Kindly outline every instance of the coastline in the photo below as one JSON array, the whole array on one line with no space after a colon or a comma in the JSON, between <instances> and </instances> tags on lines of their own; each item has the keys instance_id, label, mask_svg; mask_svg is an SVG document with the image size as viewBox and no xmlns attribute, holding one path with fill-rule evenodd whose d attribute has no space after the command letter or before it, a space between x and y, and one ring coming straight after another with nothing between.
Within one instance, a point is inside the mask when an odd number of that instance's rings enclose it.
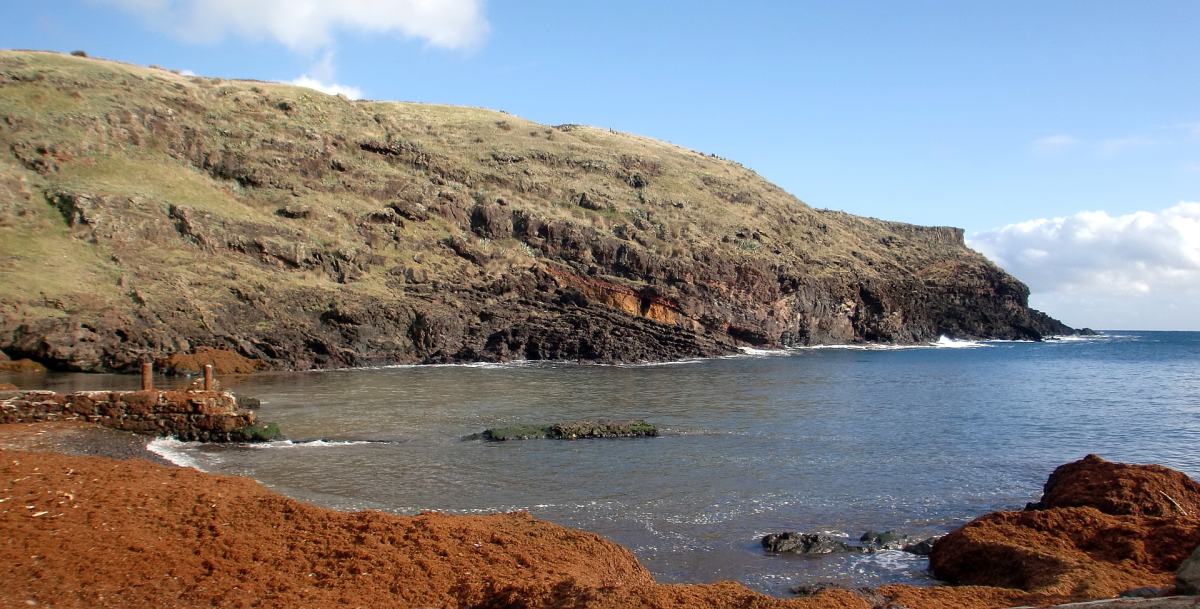
<instances>
[{"instance_id":1,"label":"coastline","mask_svg":"<svg viewBox=\"0 0 1200 609\"><path fill-rule=\"evenodd\" d=\"M234 607L260 601L269 606L310 607L669 607L673 606L865 609L878 607L995 609L1020 605L1062 603L1115 595L1130 581L1128 574L1116 578L1117 583L1097 584L1112 574L1076 555L1063 558L1077 565L1061 573L1057 584L1024 590L983 585L918 587L890 585L868 590L825 589L813 596L782 599L755 592L738 583L658 584L630 551L602 537L537 520L525 513L458 516L429 513L406 517L373 512L340 512L310 505L270 492L253 480L149 463L148 438L72 422L0 425L0 469L6 482L0 517L10 542L0 545L13 584L0 593L0 607L23 606L28 601L56 606L127 607L179 606ZM1168 586L1174 575L1142 566L1133 572L1140 585ZM1197 599L1139 601L1139 607L1194 606ZM1156 466L1128 466L1085 460L1081 462L1128 469L1135 478ZM1014 518L1016 513L995 513L976 520ZM1070 583L1086 573L1088 586ZM996 561L996 554L977 560Z\"/></svg>"}]
</instances>

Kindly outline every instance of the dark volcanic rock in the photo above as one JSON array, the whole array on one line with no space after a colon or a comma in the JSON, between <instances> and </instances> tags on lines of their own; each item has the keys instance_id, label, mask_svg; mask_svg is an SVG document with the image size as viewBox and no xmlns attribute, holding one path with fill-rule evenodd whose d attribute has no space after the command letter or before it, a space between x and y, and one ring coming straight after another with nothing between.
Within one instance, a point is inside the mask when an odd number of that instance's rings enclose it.
<instances>
[{"instance_id":1,"label":"dark volcanic rock","mask_svg":"<svg viewBox=\"0 0 1200 609\"><path fill-rule=\"evenodd\" d=\"M765 535L761 541L763 547L766 551L774 553L786 553L812 555L836 553L857 552L862 550L843 542L838 541L827 535L795 532L785 532Z\"/></svg>"},{"instance_id":2,"label":"dark volcanic rock","mask_svg":"<svg viewBox=\"0 0 1200 609\"><path fill-rule=\"evenodd\" d=\"M931 553L936 541L941 537L930 537L911 543L907 543L900 548L902 551L921 556L927 556Z\"/></svg>"},{"instance_id":3,"label":"dark volcanic rock","mask_svg":"<svg viewBox=\"0 0 1200 609\"><path fill-rule=\"evenodd\" d=\"M165 361L206 347L253 361L256 369L310 369L404 363L519 360L654 361L729 354L746 345L772 347L871 341L901 343L934 341L939 337L1029 339L1072 332L1066 325L1028 307L1029 288L966 246L960 228L914 226L812 208L739 165L642 138L576 126L549 139L527 135L546 128L490 111L403 104L355 104L309 91L278 89L267 97L249 82L165 78L157 71L85 58L5 51L0 59L9 122L0 131L0 147L13 153L0 166L0 239L30 241L26 254L0 266L0 349L14 358L29 358L56 370L135 370L144 360ZM72 90L71 105L31 103ZM45 278L36 292L23 287L32 276Z\"/></svg>"},{"instance_id":4,"label":"dark volcanic rock","mask_svg":"<svg viewBox=\"0 0 1200 609\"><path fill-rule=\"evenodd\" d=\"M911 541L908 536L898 534L894 531L889 530L884 532L868 531L861 536L859 540L864 547L875 549L886 549L897 550L901 549Z\"/></svg>"}]
</instances>

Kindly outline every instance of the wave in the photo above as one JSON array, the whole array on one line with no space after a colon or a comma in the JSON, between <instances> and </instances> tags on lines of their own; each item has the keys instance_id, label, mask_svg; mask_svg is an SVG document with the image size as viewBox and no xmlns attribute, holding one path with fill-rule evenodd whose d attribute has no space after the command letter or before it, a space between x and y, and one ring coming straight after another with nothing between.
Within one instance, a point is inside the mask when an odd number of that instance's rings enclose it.
<instances>
[{"instance_id":1,"label":"wave","mask_svg":"<svg viewBox=\"0 0 1200 609\"><path fill-rule=\"evenodd\" d=\"M989 345L981 341L952 339L942 334L937 341L930 345L936 348L952 348L956 349L988 347Z\"/></svg>"},{"instance_id":2,"label":"wave","mask_svg":"<svg viewBox=\"0 0 1200 609\"><path fill-rule=\"evenodd\" d=\"M396 442L380 440L328 440L324 439L306 440L298 440L294 441L285 439L268 442L240 444L238 445L256 449L283 448L306 448L335 447L372 444L390 444Z\"/></svg>"},{"instance_id":3,"label":"wave","mask_svg":"<svg viewBox=\"0 0 1200 609\"><path fill-rule=\"evenodd\" d=\"M155 438L147 446L147 450L175 465L181 467L187 467L203 471L196 460L184 451L185 448L198 446L200 443L190 442L183 442L172 437Z\"/></svg>"}]
</instances>

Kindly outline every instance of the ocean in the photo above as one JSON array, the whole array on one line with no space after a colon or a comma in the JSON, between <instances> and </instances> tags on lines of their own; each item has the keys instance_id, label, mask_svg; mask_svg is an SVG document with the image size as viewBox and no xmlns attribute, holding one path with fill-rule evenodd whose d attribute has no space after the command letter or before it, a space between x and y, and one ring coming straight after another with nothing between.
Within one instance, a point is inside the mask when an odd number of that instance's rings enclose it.
<instances>
[{"instance_id":1,"label":"ocean","mask_svg":"<svg viewBox=\"0 0 1200 609\"><path fill-rule=\"evenodd\" d=\"M375 509L404 515L426 510L462 513L526 510L539 518L598 533L628 547L663 582L708 582L733 579L765 592L782 595L793 585L829 582L853 586L931 582L925 558L899 552L808 557L766 555L758 543L763 534L788 530L822 532L855 540L866 530L893 530L918 537L940 534L990 510L1019 509L1040 496L1041 485L1056 466L1094 452L1109 460L1162 464L1200 476L1200 332L1107 332L1100 336L1033 342L946 342L920 347L837 347L748 352L742 356L654 365L606 366L566 363L401 367L261 375L233 383L230 390L262 399L261 418L277 422L292 440L257 446L199 445L159 439L153 447L173 460L211 472L250 476L282 494L341 510ZM646 419L663 430L656 439L488 442L463 438L488 427L596 418ZM135 384L131 377L104 375L52 375L47 382L55 389L118 388Z\"/></svg>"}]
</instances>

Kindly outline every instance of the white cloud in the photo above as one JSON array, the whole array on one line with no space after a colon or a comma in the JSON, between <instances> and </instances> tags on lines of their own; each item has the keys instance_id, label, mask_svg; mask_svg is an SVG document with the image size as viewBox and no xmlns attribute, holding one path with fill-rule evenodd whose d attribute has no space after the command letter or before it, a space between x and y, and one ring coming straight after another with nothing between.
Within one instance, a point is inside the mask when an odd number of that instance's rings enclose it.
<instances>
[{"instance_id":1,"label":"white cloud","mask_svg":"<svg viewBox=\"0 0 1200 609\"><path fill-rule=\"evenodd\" d=\"M1200 203L1187 202L1156 212L1141 211L1116 217L1102 211L1081 212L1072 216L1027 221L972 235L967 243L1028 284L1033 292L1032 303L1071 324L1110 328L1141 329L1200 329Z\"/></svg>"},{"instance_id":2,"label":"white cloud","mask_svg":"<svg viewBox=\"0 0 1200 609\"><path fill-rule=\"evenodd\" d=\"M277 41L295 51L310 52L333 45L335 31L346 30L377 34L394 34L425 40L435 46L451 49L469 48L479 43L487 34L488 26L483 10L483 0L101 0L127 9L184 38L196 41L214 41L230 35Z\"/></svg>"},{"instance_id":3,"label":"white cloud","mask_svg":"<svg viewBox=\"0 0 1200 609\"><path fill-rule=\"evenodd\" d=\"M305 75L292 80L289 84L312 89L331 95L343 95L350 99L362 99L363 95L361 89L351 86L343 85L336 83L326 83Z\"/></svg>"},{"instance_id":4,"label":"white cloud","mask_svg":"<svg viewBox=\"0 0 1200 609\"><path fill-rule=\"evenodd\" d=\"M1053 134L1055 135L1044 136L1033 141L1033 150L1041 154L1048 154L1060 151L1070 147L1078 143L1077 139L1069 135L1063 134Z\"/></svg>"},{"instance_id":5,"label":"white cloud","mask_svg":"<svg viewBox=\"0 0 1200 609\"><path fill-rule=\"evenodd\" d=\"M333 50L327 50L319 61L313 65L307 73L288 82L291 84L316 90L332 95L342 94L351 99L363 99L363 93L360 88L336 83L335 78L334 54Z\"/></svg>"}]
</instances>

